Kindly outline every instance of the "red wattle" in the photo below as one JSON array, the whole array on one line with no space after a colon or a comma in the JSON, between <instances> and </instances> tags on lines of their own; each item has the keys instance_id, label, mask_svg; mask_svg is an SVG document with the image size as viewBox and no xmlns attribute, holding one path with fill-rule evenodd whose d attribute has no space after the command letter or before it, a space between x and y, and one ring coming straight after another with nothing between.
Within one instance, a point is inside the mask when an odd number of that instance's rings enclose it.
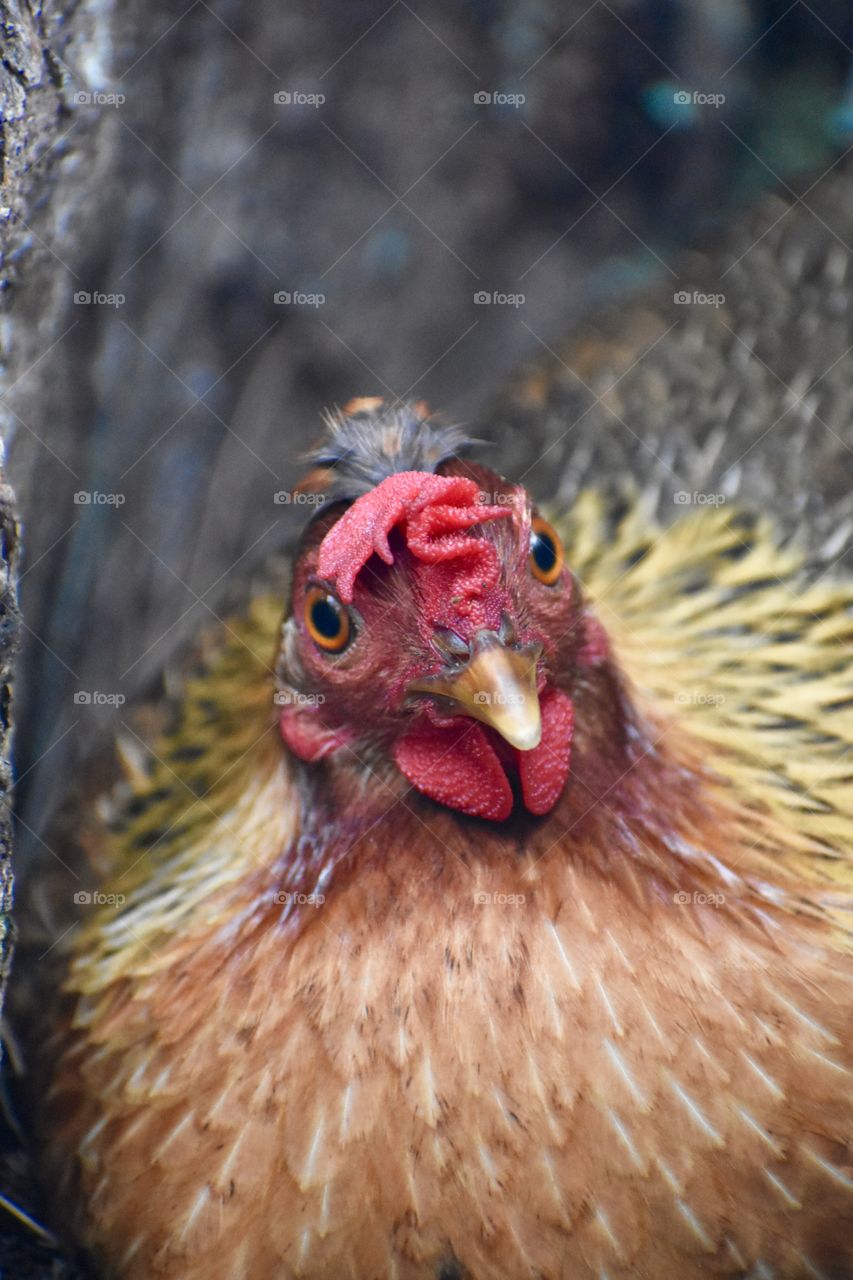
<instances>
[{"instance_id":1,"label":"red wattle","mask_svg":"<svg viewBox=\"0 0 853 1280\"><path fill-rule=\"evenodd\" d=\"M499 760L484 731L476 722L467 721L443 728L423 720L398 741L394 748L394 757L400 770L415 788L436 801L460 812L496 821L504 820L511 812L513 801L511 788Z\"/></svg>"},{"instance_id":2,"label":"red wattle","mask_svg":"<svg viewBox=\"0 0 853 1280\"><path fill-rule=\"evenodd\" d=\"M517 752L518 767L524 801L528 810L535 815L543 815L551 810L563 791L569 770L574 719L574 709L570 697L558 689L548 688L540 696L542 735L539 745L531 751Z\"/></svg>"}]
</instances>

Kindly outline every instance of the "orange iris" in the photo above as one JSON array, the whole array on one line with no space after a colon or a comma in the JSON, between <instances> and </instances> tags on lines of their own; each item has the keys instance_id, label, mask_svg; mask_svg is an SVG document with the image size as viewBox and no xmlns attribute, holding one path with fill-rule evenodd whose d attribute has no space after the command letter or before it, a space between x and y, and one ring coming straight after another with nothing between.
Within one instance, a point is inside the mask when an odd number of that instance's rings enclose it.
<instances>
[{"instance_id":1,"label":"orange iris","mask_svg":"<svg viewBox=\"0 0 853 1280\"><path fill-rule=\"evenodd\" d=\"M352 630L349 613L337 598L321 586L312 586L306 593L304 607L304 619L307 631L315 644L326 653L340 653L350 641Z\"/></svg>"},{"instance_id":2,"label":"orange iris","mask_svg":"<svg viewBox=\"0 0 853 1280\"><path fill-rule=\"evenodd\" d=\"M533 576L545 585L554 585L560 577L564 562L563 547L558 535L551 525L540 517L535 517L532 522L531 530L529 563Z\"/></svg>"}]
</instances>

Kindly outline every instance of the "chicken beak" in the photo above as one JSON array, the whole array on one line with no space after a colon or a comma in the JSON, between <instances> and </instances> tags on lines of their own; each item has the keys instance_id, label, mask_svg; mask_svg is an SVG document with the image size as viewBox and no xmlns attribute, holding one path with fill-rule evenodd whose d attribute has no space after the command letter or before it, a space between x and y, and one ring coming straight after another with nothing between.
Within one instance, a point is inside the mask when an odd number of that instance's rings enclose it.
<instances>
[{"instance_id":1,"label":"chicken beak","mask_svg":"<svg viewBox=\"0 0 853 1280\"><path fill-rule=\"evenodd\" d=\"M494 729L512 746L522 751L530 751L540 744L542 728L537 686L537 662L542 650L539 644L507 649L495 631L480 631L474 636L470 658L460 670L424 678L409 685L409 692L422 692L440 695L455 704L454 713L467 715Z\"/></svg>"}]
</instances>

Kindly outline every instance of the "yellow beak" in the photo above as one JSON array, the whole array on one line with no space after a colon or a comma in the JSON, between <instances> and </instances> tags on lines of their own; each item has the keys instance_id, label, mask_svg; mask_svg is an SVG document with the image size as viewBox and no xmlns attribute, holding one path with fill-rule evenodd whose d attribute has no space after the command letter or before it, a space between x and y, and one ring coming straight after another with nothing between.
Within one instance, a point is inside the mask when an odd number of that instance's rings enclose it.
<instances>
[{"instance_id":1,"label":"yellow beak","mask_svg":"<svg viewBox=\"0 0 853 1280\"><path fill-rule=\"evenodd\" d=\"M537 662L541 652L541 646L530 645L515 649L506 648L495 631L479 631L473 639L471 657L459 671L424 678L411 684L408 691L437 694L451 701L450 713L467 715L493 728L511 745L522 751L533 750L541 741L541 720L537 689Z\"/></svg>"}]
</instances>

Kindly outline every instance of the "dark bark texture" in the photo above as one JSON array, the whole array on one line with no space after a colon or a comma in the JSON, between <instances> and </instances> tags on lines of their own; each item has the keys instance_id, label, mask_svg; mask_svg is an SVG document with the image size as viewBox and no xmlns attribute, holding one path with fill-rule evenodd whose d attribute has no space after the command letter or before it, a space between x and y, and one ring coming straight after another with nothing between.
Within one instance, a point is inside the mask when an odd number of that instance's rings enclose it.
<instances>
[{"instance_id":1,"label":"dark bark texture","mask_svg":"<svg viewBox=\"0 0 853 1280\"><path fill-rule=\"evenodd\" d=\"M239 4L237 0L81 0L43 5L0 0L2 145L3 369L0 421L18 506L3 488L5 611L0 632L0 727L7 728L8 668L16 637L13 566L18 511L23 522L23 652L17 676L18 876L30 884L60 855L49 821L119 727L126 705L164 690L174 655L245 596L300 526L300 509L277 499L293 485L324 408L359 394L422 398L499 444L505 470L568 502L581 479L628 473L657 484L659 509L672 509L676 493L718 485L759 505L773 501L819 536L842 535L841 505L850 488L852 182L842 165L809 190L849 142L850 110L844 99L853 21L843 0L806 6L647 0L432 3ZM0 1236L0 1276L65 1278L82 1274L11 1216ZM28 1210L49 1216L49 1200L34 1193L23 1152L10 1132L5 1194ZM8 930L9 827L0 823L3 956ZM743 213L768 186L779 192Z\"/></svg>"}]
</instances>

